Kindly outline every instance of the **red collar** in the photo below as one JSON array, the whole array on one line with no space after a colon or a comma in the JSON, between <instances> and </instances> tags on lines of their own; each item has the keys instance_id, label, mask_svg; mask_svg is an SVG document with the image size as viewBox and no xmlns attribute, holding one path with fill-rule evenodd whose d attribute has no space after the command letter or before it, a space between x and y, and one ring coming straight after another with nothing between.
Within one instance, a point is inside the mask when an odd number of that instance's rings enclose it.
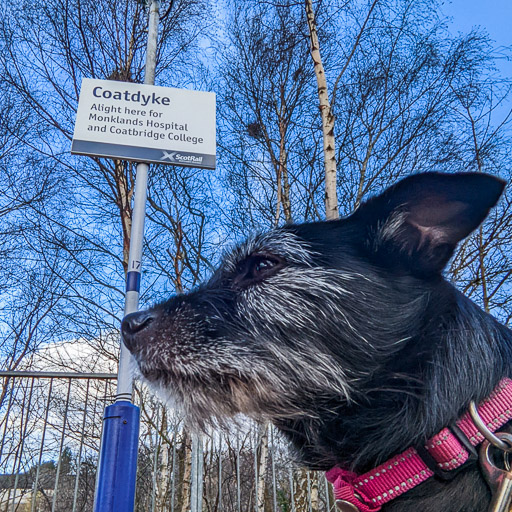
<instances>
[{"instance_id":1,"label":"red collar","mask_svg":"<svg viewBox=\"0 0 512 512\"><path fill-rule=\"evenodd\" d=\"M474 447L480 444L484 438L472 419L468 410L452 427L443 429L436 435L427 441L424 447L418 448L411 447L365 474L359 475L336 467L326 472L326 477L334 486L335 499L342 502L337 504L342 511L353 512L375 512L380 510L382 505L394 499L435 475L445 480L451 479L468 459L475 460L476 454ZM512 419L512 380L506 378L501 381L491 395L478 406L478 413L492 433Z\"/></svg>"}]
</instances>

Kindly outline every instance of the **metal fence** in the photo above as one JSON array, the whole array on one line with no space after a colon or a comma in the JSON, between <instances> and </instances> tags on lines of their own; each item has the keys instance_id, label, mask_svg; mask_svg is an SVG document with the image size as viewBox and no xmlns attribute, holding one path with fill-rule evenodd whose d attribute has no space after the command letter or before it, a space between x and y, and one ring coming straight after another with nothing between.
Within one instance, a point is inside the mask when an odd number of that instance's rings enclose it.
<instances>
[{"instance_id":1,"label":"metal fence","mask_svg":"<svg viewBox=\"0 0 512 512\"><path fill-rule=\"evenodd\" d=\"M192 434L173 412L165 409L142 385L136 388L136 402L141 408L141 422L135 510L139 512L326 512L334 509L334 501L323 475L297 468L290 460L285 446L275 431L268 426L252 425L244 420L230 431L213 431L206 434ZM24 372L0 372L0 512L73 512L92 511L103 413L104 408L114 400L116 374L91 374Z\"/></svg>"}]
</instances>

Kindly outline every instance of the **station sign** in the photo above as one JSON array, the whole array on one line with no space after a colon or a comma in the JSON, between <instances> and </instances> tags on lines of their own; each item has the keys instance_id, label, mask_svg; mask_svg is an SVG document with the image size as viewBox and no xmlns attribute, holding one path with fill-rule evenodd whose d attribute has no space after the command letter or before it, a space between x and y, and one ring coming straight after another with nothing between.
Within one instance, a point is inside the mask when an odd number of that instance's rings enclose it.
<instances>
[{"instance_id":1,"label":"station sign","mask_svg":"<svg viewBox=\"0 0 512 512\"><path fill-rule=\"evenodd\" d=\"M214 169L216 160L216 117L214 93L114 81L83 78L72 143L71 153L84 155L172 165Z\"/></svg>"}]
</instances>

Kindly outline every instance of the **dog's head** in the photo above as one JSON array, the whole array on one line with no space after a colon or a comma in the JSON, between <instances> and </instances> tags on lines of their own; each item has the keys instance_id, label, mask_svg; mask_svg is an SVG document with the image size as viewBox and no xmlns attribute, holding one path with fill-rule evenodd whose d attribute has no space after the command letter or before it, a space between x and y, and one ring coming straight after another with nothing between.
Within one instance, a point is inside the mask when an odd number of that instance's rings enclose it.
<instances>
[{"instance_id":1,"label":"dog's head","mask_svg":"<svg viewBox=\"0 0 512 512\"><path fill-rule=\"evenodd\" d=\"M408 177L360 206L354 214L342 220L289 225L253 237L229 253L209 281L190 293L175 296L148 310L128 315L122 325L123 341L133 354L143 376L179 404L191 419L200 423L208 418L232 416L238 413L279 421L307 416L313 420L322 414L361 399L363 392L385 372L401 372L396 356L400 353L409 373L414 373L417 351L407 349L426 327L427 311L449 309L451 288L441 275L458 242L479 226L501 194L505 183L491 176L476 173L452 174L427 173Z\"/></svg>"}]
</instances>

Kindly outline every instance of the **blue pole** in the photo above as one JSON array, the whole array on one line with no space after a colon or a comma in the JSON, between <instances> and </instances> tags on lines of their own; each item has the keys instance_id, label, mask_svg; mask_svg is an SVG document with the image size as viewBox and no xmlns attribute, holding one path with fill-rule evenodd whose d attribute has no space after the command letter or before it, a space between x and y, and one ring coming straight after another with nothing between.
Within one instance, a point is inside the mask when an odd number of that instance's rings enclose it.
<instances>
[{"instance_id":1,"label":"blue pole","mask_svg":"<svg viewBox=\"0 0 512 512\"><path fill-rule=\"evenodd\" d=\"M133 381L131 355L126 347L121 342L117 387L116 402L105 409L98 471L95 495L94 512L134 512L140 410L132 403ZM138 311L141 274L141 265L147 191L148 170L149 166L145 163L138 163L137 167L127 276L124 315ZM148 36L145 69L145 84L154 85L159 15L159 0L152 0L150 7Z\"/></svg>"},{"instance_id":2,"label":"blue pole","mask_svg":"<svg viewBox=\"0 0 512 512\"><path fill-rule=\"evenodd\" d=\"M99 472L101 476L97 483L94 507L94 512L132 512L134 508L137 464L139 424L140 411L138 407L128 402L119 401L105 408L102 439L99 463Z\"/></svg>"}]
</instances>

